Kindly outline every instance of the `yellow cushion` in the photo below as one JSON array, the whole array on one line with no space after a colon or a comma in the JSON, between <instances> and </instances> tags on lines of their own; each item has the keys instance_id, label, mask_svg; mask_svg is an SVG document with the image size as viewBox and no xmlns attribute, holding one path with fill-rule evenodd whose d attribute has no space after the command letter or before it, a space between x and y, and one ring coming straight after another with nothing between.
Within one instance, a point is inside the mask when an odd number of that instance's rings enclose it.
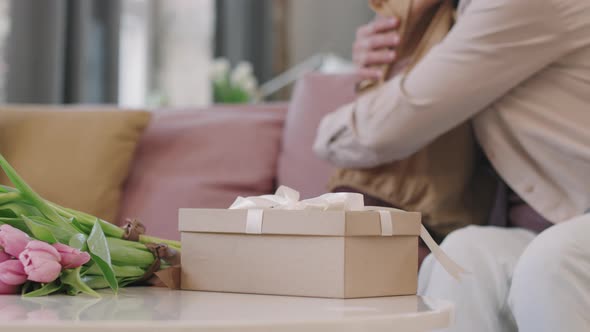
<instances>
[{"instance_id":1,"label":"yellow cushion","mask_svg":"<svg viewBox=\"0 0 590 332\"><path fill-rule=\"evenodd\" d=\"M0 106L0 151L26 181L44 198L64 206L92 214L109 221L114 221L118 213L123 183L126 179L136 146L143 132L150 120L150 113L142 111L127 111L98 107L56 107L34 106ZM3 172L0 177L0 184L12 185Z\"/></svg>"}]
</instances>

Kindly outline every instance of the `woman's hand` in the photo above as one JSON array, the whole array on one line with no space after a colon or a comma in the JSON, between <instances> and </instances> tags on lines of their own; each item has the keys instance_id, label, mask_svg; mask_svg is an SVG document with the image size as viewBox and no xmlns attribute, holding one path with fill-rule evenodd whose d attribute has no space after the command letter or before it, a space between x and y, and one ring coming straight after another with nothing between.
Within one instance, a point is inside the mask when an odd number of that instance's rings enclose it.
<instances>
[{"instance_id":1,"label":"woman's hand","mask_svg":"<svg viewBox=\"0 0 590 332\"><path fill-rule=\"evenodd\" d=\"M353 48L353 60L358 67L357 73L362 80L377 80L382 77L383 71L377 68L371 68L375 66L390 64L396 57L395 47L399 44L400 38L396 30L399 26L399 19L395 18L385 18L379 17L370 23L359 27L356 34L356 39Z\"/></svg>"}]
</instances>

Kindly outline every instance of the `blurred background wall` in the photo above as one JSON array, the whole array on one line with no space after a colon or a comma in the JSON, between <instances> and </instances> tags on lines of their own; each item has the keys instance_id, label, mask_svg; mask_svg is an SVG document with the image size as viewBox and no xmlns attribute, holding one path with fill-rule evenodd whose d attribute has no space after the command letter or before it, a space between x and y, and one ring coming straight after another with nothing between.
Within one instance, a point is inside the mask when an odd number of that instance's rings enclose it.
<instances>
[{"instance_id":1,"label":"blurred background wall","mask_svg":"<svg viewBox=\"0 0 590 332\"><path fill-rule=\"evenodd\" d=\"M360 0L295 0L290 3L288 37L291 63L298 63L319 52L327 52L334 53L342 57L349 58L352 50L352 43L357 27L369 21L373 15L367 5L366 1Z\"/></svg>"},{"instance_id":2,"label":"blurred background wall","mask_svg":"<svg viewBox=\"0 0 590 332\"><path fill-rule=\"evenodd\" d=\"M245 61L252 65L254 77L258 83L263 83L317 54L334 54L345 60L350 58L351 46L356 28L372 17L365 0L9 0L0 0L0 49L2 56L0 63L0 102L23 103L109 103L132 107L161 106L205 105L212 102L210 71L215 58L227 58L232 66Z\"/></svg>"}]
</instances>

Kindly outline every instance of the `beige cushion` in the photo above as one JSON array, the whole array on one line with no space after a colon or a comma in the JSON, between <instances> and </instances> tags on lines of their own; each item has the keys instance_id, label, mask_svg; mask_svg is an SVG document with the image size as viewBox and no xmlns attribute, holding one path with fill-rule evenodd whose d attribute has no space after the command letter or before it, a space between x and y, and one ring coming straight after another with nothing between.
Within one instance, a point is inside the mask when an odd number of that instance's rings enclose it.
<instances>
[{"instance_id":1,"label":"beige cushion","mask_svg":"<svg viewBox=\"0 0 590 332\"><path fill-rule=\"evenodd\" d=\"M118 212L123 184L127 176L137 143L150 120L150 113L141 111L124 111L106 108L92 107L81 108L30 106L0 106L0 151L26 181L43 197L58 204L86 212L109 221L114 220ZM12 185L3 172L0 176L0 184Z\"/></svg>"}]
</instances>

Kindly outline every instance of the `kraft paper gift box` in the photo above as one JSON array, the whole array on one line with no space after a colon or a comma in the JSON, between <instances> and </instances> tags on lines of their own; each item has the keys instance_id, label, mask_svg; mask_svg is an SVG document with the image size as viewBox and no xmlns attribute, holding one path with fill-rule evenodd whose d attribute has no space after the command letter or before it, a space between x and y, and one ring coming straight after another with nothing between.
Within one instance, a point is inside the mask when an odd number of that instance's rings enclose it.
<instances>
[{"instance_id":1,"label":"kraft paper gift box","mask_svg":"<svg viewBox=\"0 0 590 332\"><path fill-rule=\"evenodd\" d=\"M314 199L299 202L297 192L283 186L276 194L245 199L239 198L230 209L180 209L179 214L179 228L181 232L182 253L181 264L181 289L190 290L332 298L352 298L412 295L417 293L418 249L418 238L422 235L421 214L392 209L363 207L362 195L343 193L327 194Z\"/></svg>"}]
</instances>

